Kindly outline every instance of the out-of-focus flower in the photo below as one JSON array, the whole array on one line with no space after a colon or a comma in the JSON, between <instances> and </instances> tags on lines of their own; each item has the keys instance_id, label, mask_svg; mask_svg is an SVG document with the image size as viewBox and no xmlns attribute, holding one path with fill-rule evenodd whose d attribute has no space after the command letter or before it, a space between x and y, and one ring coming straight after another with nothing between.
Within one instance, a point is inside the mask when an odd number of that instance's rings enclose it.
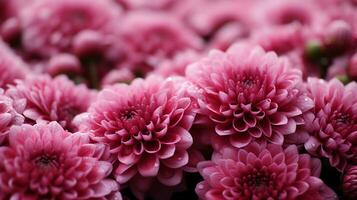
<instances>
[{"instance_id":1,"label":"out-of-focus flower","mask_svg":"<svg viewBox=\"0 0 357 200\"><path fill-rule=\"evenodd\" d=\"M111 70L105 77L104 76L101 82L101 86L104 87L108 85L112 85L116 83L130 83L135 77L133 73L127 68L123 68L121 69L115 69Z\"/></svg>"},{"instance_id":2,"label":"out-of-focus flower","mask_svg":"<svg viewBox=\"0 0 357 200\"><path fill-rule=\"evenodd\" d=\"M353 34L352 27L346 22L342 20L338 20L331 22L327 27L325 31L326 31L323 38L324 45L334 53L343 53L343 51L347 50L353 43Z\"/></svg>"},{"instance_id":3,"label":"out-of-focus flower","mask_svg":"<svg viewBox=\"0 0 357 200\"><path fill-rule=\"evenodd\" d=\"M16 79L24 79L27 74L29 74L28 66L17 56L1 41L0 42L0 88L4 88L3 89L7 88L8 83L9 84L13 84Z\"/></svg>"},{"instance_id":4,"label":"out-of-focus flower","mask_svg":"<svg viewBox=\"0 0 357 200\"><path fill-rule=\"evenodd\" d=\"M167 59L161 62L158 66L152 73L153 74L162 75L160 76L166 77L178 75L179 76L184 76L185 74L186 69L188 65L198 60L200 57L199 53L195 51L189 50L176 54L172 59Z\"/></svg>"},{"instance_id":5,"label":"out-of-focus flower","mask_svg":"<svg viewBox=\"0 0 357 200\"><path fill-rule=\"evenodd\" d=\"M35 76L29 77L25 80L17 82L16 86L11 86L5 93L15 100L19 100L23 99L26 100L26 107L23 113L28 123L56 121L66 129L74 132L76 128L72 123L73 118L77 115L83 112L86 112L93 96L90 90L86 86L82 85L77 86L66 77L64 76L59 76L53 79L45 75L43 76Z\"/></svg>"},{"instance_id":6,"label":"out-of-focus flower","mask_svg":"<svg viewBox=\"0 0 357 200\"><path fill-rule=\"evenodd\" d=\"M95 0L90 3L85 0L75 0L77 1L67 0L56 1L48 0L44 0L42 1L37 1L32 5L27 7L21 14L21 22L23 26L23 45L27 51L44 56L49 56L54 55L60 52L72 52L72 44L75 37L83 31L87 31L90 30L96 32L101 38L96 45L100 46L107 42L112 42L107 40L116 32L115 23L119 23L120 13L120 9L115 3L108 0Z\"/></svg>"},{"instance_id":7,"label":"out-of-focus flower","mask_svg":"<svg viewBox=\"0 0 357 200\"><path fill-rule=\"evenodd\" d=\"M328 158L331 165L342 171L346 166L348 162L357 162L357 110L357 96L356 92L357 88L357 84L353 82L345 86L342 83L335 79L327 82L321 79L309 78L307 85L308 93L315 103L315 108L305 118L305 126L310 135L309 140L304 144L307 151L314 155L320 156Z\"/></svg>"},{"instance_id":8,"label":"out-of-focus flower","mask_svg":"<svg viewBox=\"0 0 357 200\"><path fill-rule=\"evenodd\" d=\"M355 55L352 55L348 63L347 68L347 73L348 75L351 79L356 81L357 79L357 53L353 54Z\"/></svg>"},{"instance_id":9,"label":"out-of-focus flower","mask_svg":"<svg viewBox=\"0 0 357 200\"><path fill-rule=\"evenodd\" d=\"M15 101L12 99L4 95L4 91L0 88L0 146L3 142L3 141L7 139L8 133L11 126L16 125L21 125L24 121L24 117L19 113L22 113L25 107L25 101Z\"/></svg>"},{"instance_id":10,"label":"out-of-focus flower","mask_svg":"<svg viewBox=\"0 0 357 200\"><path fill-rule=\"evenodd\" d=\"M121 27L121 35L122 39L127 45L126 49L127 55L127 65L140 73L146 74L149 71L153 70L162 60L173 57L177 53L189 49L200 49L202 46L202 40L181 23L178 19L171 15L163 13L158 13L147 11L134 11L128 13L123 20Z\"/></svg>"},{"instance_id":11,"label":"out-of-focus flower","mask_svg":"<svg viewBox=\"0 0 357 200\"><path fill-rule=\"evenodd\" d=\"M289 24L289 25L278 27L267 27L258 32L254 32L250 39L252 44L256 44L262 46L264 50L269 51L275 51L279 55L284 54L299 48L302 49L304 48L305 39L304 30L305 30L303 26L299 24Z\"/></svg>"},{"instance_id":12,"label":"out-of-focus flower","mask_svg":"<svg viewBox=\"0 0 357 200\"><path fill-rule=\"evenodd\" d=\"M250 5L252 4L242 1L227 1L219 2L215 1L207 2L203 1L200 6L197 6L196 9L202 12L196 12L191 16L189 20L189 24L201 35L206 36L214 36L214 33L227 24L231 22L241 24L245 28L249 25L248 22L250 16ZM237 9L239 10L237 13Z\"/></svg>"},{"instance_id":13,"label":"out-of-focus flower","mask_svg":"<svg viewBox=\"0 0 357 200\"><path fill-rule=\"evenodd\" d=\"M252 27L251 14L251 5L256 1L203 1L198 3L194 8L192 13L186 18L188 25L192 27L195 31L203 37L210 42L210 46L217 47L224 50L229 47L229 43L231 43L240 38L246 37L250 32L250 28Z\"/></svg>"},{"instance_id":14,"label":"out-of-focus flower","mask_svg":"<svg viewBox=\"0 0 357 200\"><path fill-rule=\"evenodd\" d=\"M347 199L352 200L357 198L357 166L355 165L348 167L344 173L343 180L343 186L342 184L344 195Z\"/></svg>"},{"instance_id":15,"label":"out-of-focus flower","mask_svg":"<svg viewBox=\"0 0 357 200\"><path fill-rule=\"evenodd\" d=\"M299 24L313 28L321 26L321 24L327 20L326 13L322 12L318 4L313 0L306 0L303 4L298 0L286 1L288 0L272 0L268 1L261 2L256 5L254 11L253 11L256 15L257 27L262 26L282 26L293 23L299 23Z\"/></svg>"},{"instance_id":16,"label":"out-of-focus flower","mask_svg":"<svg viewBox=\"0 0 357 200\"><path fill-rule=\"evenodd\" d=\"M9 136L9 146L0 147L0 157L2 161L0 164L0 195L1 199L64 199L91 199L96 198L100 199L114 191L118 191L118 186L114 180L105 178L110 174L112 167L111 163L104 161L100 161L100 157L105 153L105 145L89 144L89 135L80 133L73 134L65 131L57 122L52 122L47 125L42 124L30 125L24 125L11 128Z\"/></svg>"},{"instance_id":17,"label":"out-of-focus flower","mask_svg":"<svg viewBox=\"0 0 357 200\"><path fill-rule=\"evenodd\" d=\"M180 2L173 0L153 0L149 1L145 0L114 0L117 2L122 6L125 8L132 10L141 9L149 9L162 10L166 10L171 8L175 6L175 4L177 4ZM185 1L187 0L183 0L181 1Z\"/></svg>"},{"instance_id":18,"label":"out-of-focus flower","mask_svg":"<svg viewBox=\"0 0 357 200\"><path fill-rule=\"evenodd\" d=\"M200 198L210 200L237 199L247 200L250 199L262 200L269 199L304 200L327 200L338 199L332 190L325 185L319 178L321 168L321 164L319 160L310 158L310 156L306 154L299 155L296 146L292 145L283 150L281 146L275 144L261 145L254 142L241 149L226 148L220 153L214 153L211 161L205 161L198 164L199 173L203 176L204 181L199 183L196 187L196 191Z\"/></svg>"},{"instance_id":19,"label":"out-of-focus flower","mask_svg":"<svg viewBox=\"0 0 357 200\"><path fill-rule=\"evenodd\" d=\"M209 118L206 122L206 126L214 126L216 134L213 135L213 147L218 148L227 143L239 148L247 145L254 140L262 140L281 145L284 143L284 138L291 137L302 139L306 135L300 125L304 124L303 114L314 106L311 99L302 94L303 89L302 86L301 71L292 68L287 60L280 58L273 52L266 53L262 48L258 47L253 48L247 45L237 44L229 48L226 53L219 51L212 51L208 57L200 61L189 66L186 72L187 77L192 81L201 89L202 95L200 99L200 109L199 113Z\"/></svg>"},{"instance_id":20,"label":"out-of-focus flower","mask_svg":"<svg viewBox=\"0 0 357 200\"><path fill-rule=\"evenodd\" d=\"M195 102L191 95L194 95L195 90L189 82L182 78L177 78L164 80L158 77L150 76L146 80L138 79L134 80L131 85L119 84L107 88L98 94L97 102L96 100L89 109L89 127L92 133L92 139L108 145L116 167L114 173L117 181L121 184L129 182L133 190L137 190L143 185L142 182L153 179L158 181L165 185L171 186L180 184L185 167L190 165L190 161L195 158L189 149L193 143L191 134L188 132L196 115L193 110L195 106Z\"/></svg>"},{"instance_id":21,"label":"out-of-focus flower","mask_svg":"<svg viewBox=\"0 0 357 200\"><path fill-rule=\"evenodd\" d=\"M62 74L79 74L81 71L81 67L80 62L78 59L78 58L71 54L61 53L63 54L58 54L52 57L51 58L48 63L46 68L46 72L50 74L52 76L54 76Z\"/></svg>"}]
</instances>

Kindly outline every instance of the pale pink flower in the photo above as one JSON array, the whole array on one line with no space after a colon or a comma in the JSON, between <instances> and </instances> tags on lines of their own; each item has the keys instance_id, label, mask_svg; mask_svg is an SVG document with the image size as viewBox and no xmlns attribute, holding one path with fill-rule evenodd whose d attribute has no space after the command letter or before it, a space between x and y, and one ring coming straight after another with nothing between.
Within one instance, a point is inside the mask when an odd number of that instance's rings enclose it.
<instances>
[{"instance_id":1,"label":"pale pink flower","mask_svg":"<svg viewBox=\"0 0 357 200\"><path fill-rule=\"evenodd\" d=\"M352 82L345 86L342 83L335 79L328 82L320 79L310 78L307 83L308 93L315 103L315 108L305 118L305 126L310 135L309 140L304 144L307 151L314 155L324 157L329 159L331 166L335 167L339 170L343 170L349 162L357 162L357 96L356 92L357 88L357 84Z\"/></svg>"},{"instance_id":2,"label":"pale pink flower","mask_svg":"<svg viewBox=\"0 0 357 200\"><path fill-rule=\"evenodd\" d=\"M255 6L254 12L257 24L257 28L267 26L282 26L293 23L299 23L299 24L313 28L318 27L324 22L327 21L327 17L319 5L313 0L307 0L302 3L298 0L270 0L266 1L260 1L260 3Z\"/></svg>"},{"instance_id":3,"label":"pale pink flower","mask_svg":"<svg viewBox=\"0 0 357 200\"><path fill-rule=\"evenodd\" d=\"M118 184L113 180L106 178L111 172L112 168L111 163L99 160L105 151L105 145L90 144L88 134L66 132L60 125L52 121L49 125L42 124L17 126L12 128L9 135L9 146L0 147L0 157L2 162L0 162L0 198L3 199L72 199L91 199L95 198L102 199L110 193L118 190Z\"/></svg>"},{"instance_id":4,"label":"pale pink flower","mask_svg":"<svg viewBox=\"0 0 357 200\"><path fill-rule=\"evenodd\" d=\"M120 7L110 0L94 0L89 3L85 0L63 0L59 1L45 0L37 1L31 5L25 8L21 13L21 17L20 19L23 26L23 45L27 51L45 56L50 56L62 52L68 52L72 51L72 44L75 37L83 31L95 31L103 39L96 44L99 46L114 34L116 30L116 24L120 18Z\"/></svg>"},{"instance_id":5,"label":"pale pink flower","mask_svg":"<svg viewBox=\"0 0 357 200\"><path fill-rule=\"evenodd\" d=\"M186 50L188 51L181 52L177 54L171 59L166 59L161 62L156 69L152 71L153 74L162 75L160 76L166 77L178 75L179 76L184 76L187 66L200 59L200 55L198 52L191 50Z\"/></svg>"},{"instance_id":6,"label":"pale pink flower","mask_svg":"<svg viewBox=\"0 0 357 200\"><path fill-rule=\"evenodd\" d=\"M127 68L123 68L119 69L114 69L108 72L103 78L101 82L101 85L103 88L108 85L112 85L118 83L130 83L135 77L133 73Z\"/></svg>"},{"instance_id":7,"label":"pale pink flower","mask_svg":"<svg viewBox=\"0 0 357 200\"><path fill-rule=\"evenodd\" d=\"M269 51L275 51L279 55L281 55L295 50L296 49L303 49L306 39L306 28L299 24L287 24L289 25L278 27L270 27L262 28L262 30L253 33L249 39L251 43L262 46L264 50Z\"/></svg>"},{"instance_id":8,"label":"pale pink flower","mask_svg":"<svg viewBox=\"0 0 357 200\"><path fill-rule=\"evenodd\" d=\"M82 85L77 86L65 76L59 76L53 79L48 76L42 75L44 76L35 76L29 77L25 80L21 81L17 81L16 85L10 87L5 93L15 100L19 100L24 99L26 102L26 107L23 113L28 123L56 121L66 129L73 131L77 129L72 123L73 118L77 115L86 111L90 104L93 94L86 86Z\"/></svg>"},{"instance_id":9,"label":"pale pink flower","mask_svg":"<svg viewBox=\"0 0 357 200\"><path fill-rule=\"evenodd\" d=\"M321 167L320 160L311 158L308 154L299 154L296 146L292 145L284 149L279 145L272 144L262 145L254 142L241 149L226 148L220 153L214 153L211 161L205 161L198 164L198 170L205 180L196 185L196 191L200 198L206 200L234 200L232 199L247 200L253 199L258 200L274 199L291 200L329 200L338 199L334 192L323 183L319 178Z\"/></svg>"},{"instance_id":10,"label":"pale pink flower","mask_svg":"<svg viewBox=\"0 0 357 200\"><path fill-rule=\"evenodd\" d=\"M166 13L160 13L149 11L134 11L127 13L121 25L121 39L127 44L126 48L127 58L126 65L134 70L144 74L156 67L162 60L173 57L177 53L189 49L200 49L202 46L202 40L175 17Z\"/></svg>"},{"instance_id":11,"label":"pale pink flower","mask_svg":"<svg viewBox=\"0 0 357 200\"><path fill-rule=\"evenodd\" d=\"M22 61L20 57L16 56L7 45L0 40L0 88L4 88L3 89L7 88L8 83L9 84L13 84L16 79L24 79L26 75L30 73L28 69L28 66Z\"/></svg>"},{"instance_id":12,"label":"pale pink flower","mask_svg":"<svg viewBox=\"0 0 357 200\"><path fill-rule=\"evenodd\" d=\"M198 4L194 9L190 17L187 17L188 23L194 30L204 37L209 40L214 38L219 31L227 26L234 24L240 29L237 38L247 35L250 31L251 25L251 5L256 1L203 1ZM228 31L234 31L233 29Z\"/></svg>"},{"instance_id":13,"label":"pale pink flower","mask_svg":"<svg viewBox=\"0 0 357 200\"><path fill-rule=\"evenodd\" d=\"M200 88L202 95L200 98L200 114L208 118L205 125L215 127L216 134L213 134L213 146L218 149L223 145L229 144L239 148L247 145L254 140L262 140L282 145L285 139L297 138L302 139L306 135L300 125L304 124L303 115L307 110L312 108L313 104L312 100L302 94L302 82L301 73L298 69L293 69L285 59L277 57L276 53L270 52L266 53L262 48L258 47L253 48L247 45L237 44L229 48L226 53L219 51L211 51L208 57L189 66L186 72L187 77L192 81Z\"/></svg>"},{"instance_id":14,"label":"pale pink flower","mask_svg":"<svg viewBox=\"0 0 357 200\"><path fill-rule=\"evenodd\" d=\"M51 58L46 66L46 67L45 71L52 76L56 76L62 74L67 74L71 75L76 74L80 74L82 70L81 69L81 65L79 59L75 56L71 54L63 53L62 53L51 57Z\"/></svg>"},{"instance_id":15,"label":"pale pink flower","mask_svg":"<svg viewBox=\"0 0 357 200\"><path fill-rule=\"evenodd\" d=\"M189 130L195 117L194 106L195 108L195 101L191 96L195 91L189 83L182 78L177 78L164 80L158 77L151 76L146 79L136 79L129 85L123 84L119 84L106 88L98 94L97 101L93 103L89 109L89 127L91 130L93 140L106 144L110 147L110 152L114 160L114 174L117 181L121 184L129 182L133 190L139 190L143 183L153 179L158 181L165 185L172 186L180 183L186 166L190 165L190 160L194 159L189 149L193 142ZM150 185L144 185L149 188Z\"/></svg>"}]
</instances>

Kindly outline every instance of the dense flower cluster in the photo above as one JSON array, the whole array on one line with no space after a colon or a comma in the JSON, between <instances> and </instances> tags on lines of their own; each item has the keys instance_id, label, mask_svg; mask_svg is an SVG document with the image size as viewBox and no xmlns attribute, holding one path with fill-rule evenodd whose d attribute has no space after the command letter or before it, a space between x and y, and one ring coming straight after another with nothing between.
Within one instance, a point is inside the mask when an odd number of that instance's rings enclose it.
<instances>
[{"instance_id":1,"label":"dense flower cluster","mask_svg":"<svg viewBox=\"0 0 357 200\"><path fill-rule=\"evenodd\" d=\"M149 0L0 0L0 200L71 199L111 200L134 199L269 200L355 200L357 196L357 5L355 0Z\"/></svg>"},{"instance_id":2,"label":"dense flower cluster","mask_svg":"<svg viewBox=\"0 0 357 200\"><path fill-rule=\"evenodd\" d=\"M196 190L199 196L203 199L240 199L244 200L253 199L322 199L326 200L331 199L336 199L335 194L327 187L323 183L318 177L320 173L321 167L320 161L316 159L311 159L309 155L305 154L299 154L296 146L292 145L283 150L281 146L273 144L263 145L253 142L244 148L237 150L227 148L222 150L222 153L215 153L212 157L212 161L205 161L198 164L199 171L205 180L197 185Z\"/></svg>"}]
</instances>

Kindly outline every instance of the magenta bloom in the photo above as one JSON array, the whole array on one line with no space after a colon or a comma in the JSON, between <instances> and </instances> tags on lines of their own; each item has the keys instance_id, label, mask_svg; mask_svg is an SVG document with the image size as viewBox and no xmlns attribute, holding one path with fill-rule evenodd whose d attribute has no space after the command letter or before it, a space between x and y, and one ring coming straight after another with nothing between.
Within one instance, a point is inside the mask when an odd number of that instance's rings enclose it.
<instances>
[{"instance_id":1,"label":"magenta bloom","mask_svg":"<svg viewBox=\"0 0 357 200\"><path fill-rule=\"evenodd\" d=\"M12 52L10 48L6 47L8 46L0 40L0 88L4 88L3 89L7 88L7 84L12 84L17 79L24 79L26 74L30 73L29 72L27 65L17 56Z\"/></svg>"},{"instance_id":2,"label":"magenta bloom","mask_svg":"<svg viewBox=\"0 0 357 200\"><path fill-rule=\"evenodd\" d=\"M14 125L20 125L24 122L24 118L21 114L25 106L25 101L15 101L12 99L4 95L4 91L0 89L0 145L7 138L10 127Z\"/></svg>"},{"instance_id":3,"label":"magenta bloom","mask_svg":"<svg viewBox=\"0 0 357 200\"><path fill-rule=\"evenodd\" d=\"M357 166L355 165L347 168L348 169L344 172L343 181L343 186L342 184L344 194L346 198L351 200L356 199L357 199Z\"/></svg>"},{"instance_id":4,"label":"magenta bloom","mask_svg":"<svg viewBox=\"0 0 357 200\"><path fill-rule=\"evenodd\" d=\"M277 144L282 145L286 138L302 139L303 131L300 127L304 123L303 118L303 114L309 109L313 107L313 101L300 93L302 83L301 72L291 67L286 60L277 57L275 53L271 52L267 53L259 47L253 48L246 45L241 45L237 44L229 48L226 53L219 51L212 51L207 58L200 61L189 66L186 72L187 77L195 83L201 90L202 94L200 106L200 114L209 118L204 124L215 126L215 133L212 141L215 147L219 148L223 145L228 144L239 148L247 145L254 140L262 140Z\"/></svg>"},{"instance_id":5,"label":"magenta bloom","mask_svg":"<svg viewBox=\"0 0 357 200\"><path fill-rule=\"evenodd\" d=\"M102 198L114 191L118 190L118 186L115 181L106 178L110 173L112 169L112 165L108 162L99 160L105 150L105 145L90 144L88 135L79 133L72 134L63 130L55 121L47 125L24 125L12 128L9 135L9 147L0 147L0 182L0 199L7 199L85 199Z\"/></svg>"},{"instance_id":6,"label":"magenta bloom","mask_svg":"<svg viewBox=\"0 0 357 200\"><path fill-rule=\"evenodd\" d=\"M122 184L134 179L131 185L135 187L135 183L140 184L141 180L154 177L163 184L169 186L176 185L181 182L183 169L189 164L191 158L189 154L188 149L193 143L191 134L188 132L193 122L195 115L193 111L194 103L190 96L190 91L193 91L188 82L180 78L163 80L158 77L152 76L145 80L139 79L134 80L131 85L122 84L118 84L103 90L98 95L97 101L89 108L90 116L90 128L92 131L92 139L108 145L111 153L115 161L114 165L117 166L114 172L117 181Z\"/></svg>"},{"instance_id":7,"label":"magenta bloom","mask_svg":"<svg viewBox=\"0 0 357 200\"><path fill-rule=\"evenodd\" d=\"M127 43L127 60L129 67L134 69L142 73L145 73L151 70L164 59L173 57L178 52L189 49L199 49L202 45L200 38L192 32L182 23L176 18L174 16L163 13L158 13L147 11L134 11L128 13L124 19L121 28L121 36L123 41Z\"/></svg>"},{"instance_id":8,"label":"magenta bloom","mask_svg":"<svg viewBox=\"0 0 357 200\"><path fill-rule=\"evenodd\" d=\"M318 79L310 78L307 84L309 94L315 102L315 108L313 109L313 113L309 113L306 118L306 128L310 135L310 139L305 144L305 149L314 155L316 155L328 158L332 166L340 170L344 169L348 162L355 163L357 162L357 94L356 95L357 85L354 81L345 86L336 79L327 82Z\"/></svg>"},{"instance_id":9,"label":"magenta bloom","mask_svg":"<svg viewBox=\"0 0 357 200\"><path fill-rule=\"evenodd\" d=\"M115 33L115 23L118 23L118 18L120 18L120 13L121 9L113 2L109 0L94 0L89 3L85 0L63 0L59 1L45 0L41 0L26 8L21 15L21 21L23 25L23 43L25 48L32 53L35 53L46 56L53 55L63 51L67 52L72 50L71 46L75 37L82 31L92 30L99 34L102 39L100 42L106 42L108 35ZM103 44L96 44L99 46Z\"/></svg>"},{"instance_id":10,"label":"magenta bloom","mask_svg":"<svg viewBox=\"0 0 357 200\"><path fill-rule=\"evenodd\" d=\"M276 199L289 200L327 200L338 199L332 190L325 185L319 178L321 168L321 164L319 160L310 158L310 156L306 154L299 155L295 145L291 145L284 150L281 146L273 144L263 145L254 142L244 148L240 149L226 148L220 153L214 153L211 161L205 161L198 164L198 169L205 180L196 185L196 191L201 199L214 200L234 199L245 200L255 199L256 200Z\"/></svg>"},{"instance_id":11,"label":"magenta bloom","mask_svg":"<svg viewBox=\"0 0 357 200\"><path fill-rule=\"evenodd\" d=\"M72 119L78 114L86 112L93 96L90 90L86 86L82 85L77 86L66 77L64 76L59 76L53 79L48 76L32 76L23 81L18 81L16 85L9 88L5 93L16 100L26 99L26 107L23 114L26 118L28 123L32 123L44 121L48 122L51 121L57 121L63 128L73 131L77 129L72 123Z\"/></svg>"}]
</instances>

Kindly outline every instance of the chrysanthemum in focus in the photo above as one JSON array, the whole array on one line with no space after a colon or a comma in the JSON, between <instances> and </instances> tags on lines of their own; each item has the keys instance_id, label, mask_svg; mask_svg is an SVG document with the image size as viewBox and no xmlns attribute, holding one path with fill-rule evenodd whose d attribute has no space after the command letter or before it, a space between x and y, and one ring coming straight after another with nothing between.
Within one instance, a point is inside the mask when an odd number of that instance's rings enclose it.
<instances>
[{"instance_id":1,"label":"chrysanthemum in focus","mask_svg":"<svg viewBox=\"0 0 357 200\"><path fill-rule=\"evenodd\" d=\"M357 85L354 81L345 86L340 82L338 80L334 79L329 82L313 78L309 78L307 83L308 93L315 103L315 107L313 112L306 116L306 128L310 135L310 139L305 144L306 150L314 155L325 157L329 159L331 165L342 171L348 163L357 163L357 107Z\"/></svg>"},{"instance_id":2,"label":"chrysanthemum in focus","mask_svg":"<svg viewBox=\"0 0 357 200\"><path fill-rule=\"evenodd\" d=\"M53 121L57 121L64 128L71 131L76 131L76 127L72 123L73 118L80 113L86 112L93 97L93 93L84 85L79 85L77 86L66 77L64 76L59 76L53 79L46 75L42 76L36 76L28 77L26 80L18 81L16 85L10 87L5 93L15 100L19 100L23 99L26 100L26 107L22 114L26 117L26 123L34 123L44 121L48 122Z\"/></svg>"},{"instance_id":3,"label":"chrysanthemum in focus","mask_svg":"<svg viewBox=\"0 0 357 200\"><path fill-rule=\"evenodd\" d=\"M110 174L112 167L111 163L99 160L105 150L105 145L90 144L88 135L79 133L74 134L67 132L59 125L55 121L47 125L24 125L11 128L9 136L9 146L5 147L0 147L0 180L0 199L91 199L96 198L101 199L113 192L118 190L118 186L114 180L105 178Z\"/></svg>"},{"instance_id":4,"label":"chrysanthemum in focus","mask_svg":"<svg viewBox=\"0 0 357 200\"><path fill-rule=\"evenodd\" d=\"M313 107L313 102L301 93L302 89L302 80L300 71L292 68L286 60L277 57L275 53L271 52L267 53L259 47L251 48L250 46L237 44L228 49L226 53L219 51L212 51L208 57L200 61L189 66L186 72L187 77L191 80L201 89L202 95L200 99L200 114L209 118L205 123L208 126L214 126L216 134L213 134L213 144L215 148L219 148L223 145L230 144L238 148L248 145L251 141L256 140L268 141L272 143L282 145L287 137L301 138L306 135L300 127L304 123L303 118L303 114L309 109Z\"/></svg>"},{"instance_id":5,"label":"chrysanthemum in focus","mask_svg":"<svg viewBox=\"0 0 357 200\"><path fill-rule=\"evenodd\" d=\"M196 185L196 191L201 199L210 200L238 199L243 200L248 200L252 199L259 200L273 199L292 200L332 200L337 198L333 191L326 186L319 178L321 168L321 164L319 160L310 158L310 156L306 154L299 155L295 145L291 145L284 150L281 146L273 144L264 145L262 146L254 142L244 148L240 149L226 148L220 153L215 153L211 161L205 161L198 164L198 169L205 180Z\"/></svg>"},{"instance_id":6,"label":"chrysanthemum in focus","mask_svg":"<svg viewBox=\"0 0 357 200\"><path fill-rule=\"evenodd\" d=\"M98 95L97 101L93 103L89 110L89 126L92 132L92 139L108 145L116 167L113 172L118 182L122 184L130 181L133 190L138 189L137 184L142 185L142 181L153 180L157 180L165 185L171 186L180 184L185 166L189 165L191 158L189 148L193 143L191 134L188 132L193 122L195 115L193 111L195 104L190 92L195 92L190 84L182 78L164 80L158 77L152 76L145 80L139 79L134 80L131 85L122 84L118 84L103 90Z\"/></svg>"}]
</instances>

